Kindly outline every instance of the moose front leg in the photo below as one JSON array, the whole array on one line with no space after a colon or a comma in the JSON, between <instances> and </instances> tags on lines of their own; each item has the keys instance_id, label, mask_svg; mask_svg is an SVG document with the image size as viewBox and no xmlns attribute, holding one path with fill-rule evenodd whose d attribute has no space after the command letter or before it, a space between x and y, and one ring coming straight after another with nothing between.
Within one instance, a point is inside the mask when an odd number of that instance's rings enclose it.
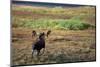
<instances>
[{"instance_id":1,"label":"moose front leg","mask_svg":"<svg viewBox=\"0 0 100 67\"><path fill-rule=\"evenodd\" d=\"M44 54L45 48L43 48L43 50L42 54Z\"/></svg>"},{"instance_id":2,"label":"moose front leg","mask_svg":"<svg viewBox=\"0 0 100 67\"><path fill-rule=\"evenodd\" d=\"M37 56L39 56L40 52L40 50L37 50Z\"/></svg>"},{"instance_id":3,"label":"moose front leg","mask_svg":"<svg viewBox=\"0 0 100 67\"><path fill-rule=\"evenodd\" d=\"M45 51L45 48L43 48L43 49L40 53L40 55L43 55Z\"/></svg>"},{"instance_id":4,"label":"moose front leg","mask_svg":"<svg viewBox=\"0 0 100 67\"><path fill-rule=\"evenodd\" d=\"M32 57L33 59L34 50L32 50Z\"/></svg>"}]
</instances>

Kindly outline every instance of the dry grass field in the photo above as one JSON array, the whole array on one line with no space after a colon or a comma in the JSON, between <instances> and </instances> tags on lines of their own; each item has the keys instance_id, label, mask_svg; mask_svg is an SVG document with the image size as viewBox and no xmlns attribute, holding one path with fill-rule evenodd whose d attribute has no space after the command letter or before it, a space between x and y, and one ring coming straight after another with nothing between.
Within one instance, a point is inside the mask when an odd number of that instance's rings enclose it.
<instances>
[{"instance_id":1,"label":"dry grass field","mask_svg":"<svg viewBox=\"0 0 100 67\"><path fill-rule=\"evenodd\" d=\"M12 65L18 65L35 64L39 64L56 63L69 63L74 62L95 61L96 59L96 52L95 31L96 33L95 28L95 7L86 6L84 7L76 7L72 8L70 7L65 8L57 7L54 8L42 7L31 6L15 5L13 3L12 8L12 45L11 43L12 49ZM46 49L43 55L37 57L36 54L32 59L31 55L32 51L32 43L33 43L35 38L32 38L32 30L36 30L38 33L43 32L47 33L46 32L50 29L52 31L48 38L46 36Z\"/></svg>"}]
</instances>

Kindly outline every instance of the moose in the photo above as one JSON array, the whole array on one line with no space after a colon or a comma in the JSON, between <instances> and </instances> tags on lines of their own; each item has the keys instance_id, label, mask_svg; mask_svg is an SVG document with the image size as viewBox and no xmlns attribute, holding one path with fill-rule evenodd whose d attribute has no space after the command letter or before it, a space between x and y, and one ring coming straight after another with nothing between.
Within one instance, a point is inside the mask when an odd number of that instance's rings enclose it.
<instances>
[{"instance_id":1,"label":"moose","mask_svg":"<svg viewBox=\"0 0 100 67\"><path fill-rule=\"evenodd\" d=\"M47 36L50 35L51 31L49 30L49 31L48 30L46 34L43 32L39 34L38 38L36 39L36 41L32 44L32 58L35 50L37 51L37 56L42 55L44 53L45 50L45 36ZM43 53L42 54L40 54L42 48L43 49ZM34 31L36 33L36 31ZM33 34L33 32L32 33ZM49 31L50 31L50 32ZM48 33L49 32L49 33Z\"/></svg>"}]
</instances>

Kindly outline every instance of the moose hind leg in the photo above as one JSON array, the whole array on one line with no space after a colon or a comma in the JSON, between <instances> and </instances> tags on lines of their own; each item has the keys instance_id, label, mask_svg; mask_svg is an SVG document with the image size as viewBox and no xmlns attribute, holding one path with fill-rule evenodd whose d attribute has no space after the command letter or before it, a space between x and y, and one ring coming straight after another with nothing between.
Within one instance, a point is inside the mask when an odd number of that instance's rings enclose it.
<instances>
[{"instance_id":1,"label":"moose hind leg","mask_svg":"<svg viewBox=\"0 0 100 67\"><path fill-rule=\"evenodd\" d=\"M34 50L32 50L32 57L33 59Z\"/></svg>"},{"instance_id":2,"label":"moose hind leg","mask_svg":"<svg viewBox=\"0 0 100 67\"><path fill-rule=\"evenodd\" d=\"M37 56L39 56L40 52L40 50L37 50Z\"/></svg>"}]
</instances>

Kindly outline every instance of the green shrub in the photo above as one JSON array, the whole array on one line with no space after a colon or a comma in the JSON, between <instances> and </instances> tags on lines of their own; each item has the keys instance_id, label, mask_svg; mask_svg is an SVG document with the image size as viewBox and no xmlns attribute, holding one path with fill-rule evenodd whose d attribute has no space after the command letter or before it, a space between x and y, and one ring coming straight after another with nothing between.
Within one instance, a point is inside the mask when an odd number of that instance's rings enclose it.
<instances>
[{"instance_id":1,"label":"green shrub","mask_svg":"<svg viewBox=\"0 0 100 67\"><path fill-rule=\"evenodd\" d=\"M62 29L75 30L81 30L88 29L90 27L94 28L94 26L90 24L82 22L82 21L77 19L73 19L73 18L68 20L60 19L40 19L36 20L30 19L23 19L17 18L16 20L20 21L18 23L17 21L13 23L13 27L17 27L15 26L20 27L34 28L45 29L49 28L50 29Z\"/></svg>"},{"instance_id":2,"label":"green shrub","mask_svg":"<svg viewBox=\"0 0 100 67\"><path fill-rule=\"evenodd\" d=\"M60 23L59 22L59 27L61 27L65 29L74 30L82 30L90 28L88 27L92 27L94 26L87 23L85 23L81 21L76 19L77 20L73 19L69 19L71 20L64 21Z\"/></svg>"}]
</instances>

